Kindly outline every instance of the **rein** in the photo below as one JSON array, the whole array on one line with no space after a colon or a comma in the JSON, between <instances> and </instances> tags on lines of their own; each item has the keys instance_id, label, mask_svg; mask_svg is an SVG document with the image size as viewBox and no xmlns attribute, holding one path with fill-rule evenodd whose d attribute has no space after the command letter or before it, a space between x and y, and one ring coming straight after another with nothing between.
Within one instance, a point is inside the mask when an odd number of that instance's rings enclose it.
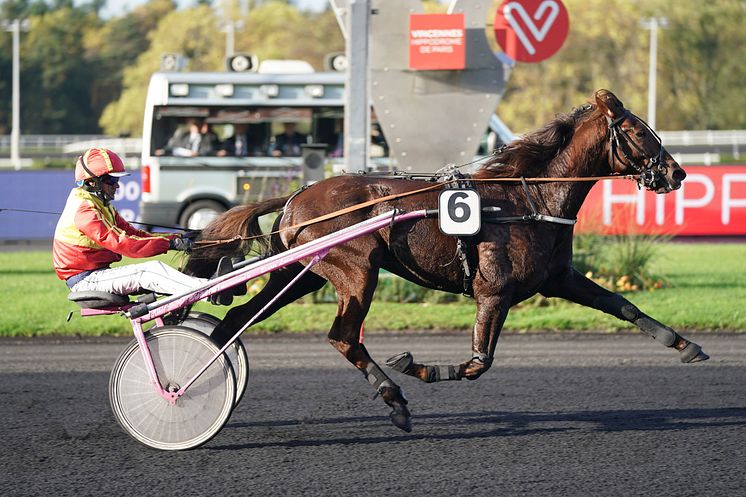
<instances>
[{"instance_id":1,"label":"rein","mask_svg":"<svg viewBox=\"0 0 746 497\"><path fill-rule=\"evenodd\" d=\"M287 231L304 227L331 219L374 205L384 202L418 194L437 189L449 184L462 181L460 177L427 186L419 189L388 195L357 204L287 227L251 237L239 235L229 239L211 240L198 241L194 242L194 249L203 249L239 241L247 241L267 237ZM522 183L524 187L528 183L575 182L597 181L608 179L624 179L637 181L639 175L611 175L609 176L601 176L570 178L555 177L541 178L469 178L470 182L491 183ZM536 213L534 208L532 214L528 219L522 216L520 220L531 220L556 222L554 216L547 216ZM519 220L516 218L509 221ZM560 224L568 224L564 222Z\"/></svg>"}]
</instances>

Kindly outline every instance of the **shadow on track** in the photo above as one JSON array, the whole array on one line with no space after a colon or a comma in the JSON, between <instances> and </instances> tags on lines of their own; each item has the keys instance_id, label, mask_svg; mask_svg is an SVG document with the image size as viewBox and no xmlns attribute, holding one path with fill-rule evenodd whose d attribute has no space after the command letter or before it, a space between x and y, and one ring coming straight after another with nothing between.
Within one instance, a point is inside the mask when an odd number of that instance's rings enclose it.
<instances>
[{"instance_id":1,"label":"shadow on track","mask_svg":"<svg viewBox=\"0 0 746 497\"><path fill-rule=\"evenodd\" d=\"M308 447L336 445L389 443L393 441L426 440L461 440L510 436L521 436L583 430L593 432L651 431L703 429L726 426L746 427L746 407L740 408L723 408L636 410L615 410L547 413L531 412L506 412L494 411L453 414L418 414L417 419L421 430L429 429L430 433L373 437L347 437L329 438L320 433L318 438L221 445L207 448L211 450L234 450L275 447ZM225 429L314 425L343 425L372 423L379 424L386 419L382 416L344 417L317 419L282 420L252 423L229 423ZM432 432L441 428L460 429L464 426L473 426L477 431L453 433ZM492 425L487 430L484 425Z\"/></svg>"}]
</instances>

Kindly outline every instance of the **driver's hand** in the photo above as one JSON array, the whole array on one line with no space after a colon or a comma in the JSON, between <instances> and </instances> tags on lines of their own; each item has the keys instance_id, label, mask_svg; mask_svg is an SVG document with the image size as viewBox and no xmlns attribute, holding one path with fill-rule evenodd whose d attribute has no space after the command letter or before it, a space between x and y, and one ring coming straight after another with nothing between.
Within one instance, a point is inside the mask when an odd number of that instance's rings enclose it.
<instances>
[{"instance_id":1,"label":"driver's hand","mask_svg":"<svg viewBox=\"0 0 746 497\"><path fill-rule=\"evenodd\" d=\"M169 250L183 251L187 252L191 250L193 244L192 240L187 238L183 238L179 236L171 239L169 245Z\"/></svg>"}]
</instances>

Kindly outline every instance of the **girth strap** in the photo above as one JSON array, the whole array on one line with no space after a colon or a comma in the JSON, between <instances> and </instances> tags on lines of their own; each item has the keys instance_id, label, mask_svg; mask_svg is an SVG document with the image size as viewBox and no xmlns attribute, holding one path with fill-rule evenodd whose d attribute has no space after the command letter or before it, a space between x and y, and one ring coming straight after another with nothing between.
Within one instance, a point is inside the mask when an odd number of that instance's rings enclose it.
<instances>
[{"instance_id":1,"label":"girth strap","mask_svg":"<svg viewBox=\"0 0 746 497\"><path fill-rule=\"evenodd\" d=\"M472 284L474 276L470 264L470 252L469 242L472 237L456 237L457 241L456 254L460 261L462 266L463 281L462 282L463 293L468 296L473 296L473 286ZM454 167L443 168L450 174L443 179L446 183L446 188L453 189L474 189L474 185L471 182L469 177Z\"/></svg>"},{"instance_id":2,"label":"girth strap","mask_svg":"<svg viewBox=\"0 0 746 497\"><path fill-rule=\"evenodd\" d=\"M485 222L493 224L498 224L518 222L525 222L536 221L567 225L572 225L576 224L577 220L557 217L538 213L527 183L525 177L520 177L521 181L531 213L526 215L516 216L501 216L483 219Z\"/></svg>"}]
</instances>

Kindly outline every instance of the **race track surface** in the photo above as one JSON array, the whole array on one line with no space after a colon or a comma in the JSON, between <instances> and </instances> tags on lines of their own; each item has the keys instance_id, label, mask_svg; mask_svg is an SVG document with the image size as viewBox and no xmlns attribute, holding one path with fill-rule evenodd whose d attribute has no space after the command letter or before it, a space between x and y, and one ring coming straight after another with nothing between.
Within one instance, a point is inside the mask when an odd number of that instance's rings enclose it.
<instances>
[{"instance_id":1,"label":"race track surface","mask_svg":"<svg viewBox=\"0 0 746 497\"><path fill-rule=\"evenodd\" d=\"M244 338L252 365L248 391L223 430L203 447L183 452L161 452L140 445L123 432L111 415L107 394L108 371L127 341L116 339L94 341L0 340L0 416L2 423L0 450L0 496L55 495L189 496L193 495L472 496L746 496L746 334L690 334L713 359L702 364L681 365L677 354L640 335L506 335L501 337L494 367L478 380L429 384L392 372L392 376L406 392L414 416L412 433L403 433L388 422L388 409L359 374L319 336ZM445 364L464 361L470 354L469 334L367 333L365 344L380 364L392 354L410 349L418 361Z\"/></svg>"}]
</instances>

